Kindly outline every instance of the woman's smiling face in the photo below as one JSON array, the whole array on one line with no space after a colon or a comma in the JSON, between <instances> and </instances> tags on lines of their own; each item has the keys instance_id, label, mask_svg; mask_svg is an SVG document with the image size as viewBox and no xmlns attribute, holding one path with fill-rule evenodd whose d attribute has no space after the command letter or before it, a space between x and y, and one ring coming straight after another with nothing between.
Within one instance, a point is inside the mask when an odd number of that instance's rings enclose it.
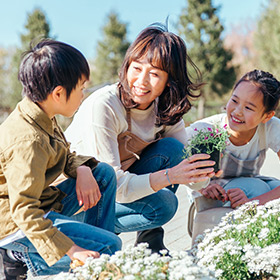
<instances>
[{"instance_id":1,"label":"woman's smiling face","mask_svg":"<svg viewBox=\"0 0 280 280\"><path fill-rule=\"evenodd\" d=\"M157 97L161 95L165 88L167 84L168 78L168 73L162 70L151 65L144 57L136 61L132 61L129 66L127 73L127 79L133 101L140 105L136 108L142 110L147 109L150 105Z\"/></svg>"}]
</instances>

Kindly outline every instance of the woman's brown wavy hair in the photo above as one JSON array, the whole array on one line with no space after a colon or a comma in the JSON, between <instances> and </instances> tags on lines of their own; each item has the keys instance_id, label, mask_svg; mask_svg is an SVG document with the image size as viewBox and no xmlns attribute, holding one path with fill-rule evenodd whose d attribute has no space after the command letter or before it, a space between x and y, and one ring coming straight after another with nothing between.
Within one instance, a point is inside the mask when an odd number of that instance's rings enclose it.
<instances>
[{"instance_id":1,"label":"woman's brown wavy hair","mask_svg":"<svg viewBox=\"0 0 280 280\"><path fill-rule=\"evenodd\" d=\"M187 54L187 49L183 40L178 36L168 31L165 26L157 24L146 28L139 34L135 41L131 44L126 53L119 75L120 81L118 85L120 91L121 101L126 108L134 108L138 106L132 99L127 79L127 71L132 61L136 61L144 57L154 67L156 67L168 73L168 82L163 92L158 99L156 126L167 125L173 125L180 121L183 115L190 110L191 104L189 99L199 97L201 93L195 94L193 92L199 90L203 83L201 83L201 74L199 70ZM187 62L191 65L195 71L198 82L194 83L190 80L190 75L187 70Z\"/></svg>"}]
</instances>

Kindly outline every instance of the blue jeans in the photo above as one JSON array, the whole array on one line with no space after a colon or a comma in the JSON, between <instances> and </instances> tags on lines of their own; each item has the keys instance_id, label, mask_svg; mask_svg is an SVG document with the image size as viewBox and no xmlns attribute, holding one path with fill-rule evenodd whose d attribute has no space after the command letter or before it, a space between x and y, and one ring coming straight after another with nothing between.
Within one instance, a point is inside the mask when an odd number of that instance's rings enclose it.
<instances>
[{"instance_id":1,"label":"blue jeans","mask_svg":"<svg viewBox=\"0 0 280 280\"><path fill-rule=\"evenodd\" d=\"M83 248L112 255L116 251L121 249L121 240L113 233L114 229L115 209L116 181L115 173L112 167L104 163L99 163L97 167L93 170L93 174L99 186L100 190L102 196L97 205L88 210L77 215L73 216L80 208L76 194L76 180L72 178L66 180L57 186L60 189L68 195L62 201L64 206L61 213L50 212L47 218L51 220L56 227L73 241L77 245ZM36 249L29 240L25 237L9 244L4 247L7 249L22 252L29 270L33 276L48 275L52 275L69 271L71 259L66 255L53 265L50 268L38 253Z\"/></svg>"},{"instance_id":2,"label":"blue jeans","mask_svg":"<svg viewBox=\"0 0 280 280\"><path fill-rule=\"evenodd\" d=\"M229 181L224 187L226 191L230 189L238 188L242 190L246 195L249 199L251 199L258 196L268 192L280 185L280 180L275 179L273 180L263 180L259 178L253 177L238 177L240 178L235 178ZM225 206L230 206L230 202L226 202Z\"/></svg>"},{"instance_id":3,"label":"blue jeans","mask_svg":"<svg viewBox=\"0 0 280 280\"><path fill-rule=\"evenodd\" d=\"M116 203L116 213L115 232L118 233L122 232L139 231L156 228L168 222L176 213L178 205L178 201L175 193L179 185L175 185L173 188L169 186L157 192L130 203ZM164 138L149 145L142 153L139 160L136 161L128 170L129 172L140 175L154 172L175 166L181 162L183 158L183 151L184 147L182 143L173 138Z\"/></svg>"}]
</instances>

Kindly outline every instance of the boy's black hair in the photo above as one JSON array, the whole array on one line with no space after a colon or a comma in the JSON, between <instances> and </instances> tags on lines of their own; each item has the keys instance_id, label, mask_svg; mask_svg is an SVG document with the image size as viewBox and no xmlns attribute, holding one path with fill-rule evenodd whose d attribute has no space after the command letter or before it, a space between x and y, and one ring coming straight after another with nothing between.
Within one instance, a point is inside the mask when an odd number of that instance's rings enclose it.
<instances>
[{"instance_id":1,"label":"boy's black hair","mask_svg":"<svg viewBox=\"0 0 280 280\"><path fill-rule=\"evenodd\" d=\"M263 95L263 104L265 108L265 112L264 113L270 112L276 110L277 107L279 103L280 95L280 83L271 73L256 69L247 73L238 81L234 87L234 89L242 82L246 81L252 83L258 87L260 91Z\"/></svg>"},{"instance_id":2,"label":"boy's black hair","mask_svg":"<svg viewBox=\"0 0 280 280\"><path fill-rule=\"evenodd\" d=\"M49 39L44 39L33 48L25 53L20 66L18 77L23 87L22 95L25 95L34 102L41 102L47 99L47 96L58 86L62 86L66 89L67 95L67 101L70 96L71 91L75 88L78 82L82 78L82 74L86 79L89 79L90 71L87 61L80 51L65 43Z\"/></svg>"}]
</instances>

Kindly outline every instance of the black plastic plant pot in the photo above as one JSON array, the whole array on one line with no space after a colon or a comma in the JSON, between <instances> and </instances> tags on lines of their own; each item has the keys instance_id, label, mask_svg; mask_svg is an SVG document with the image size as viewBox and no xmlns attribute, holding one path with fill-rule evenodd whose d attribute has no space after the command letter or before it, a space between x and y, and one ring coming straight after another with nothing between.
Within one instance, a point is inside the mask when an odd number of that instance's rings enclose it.
<instances>
[{"instance_id":1,"label":"black plastic plant pot","mask_svg":"<svg viewBox=\"0 0 280 280\"><path fill-rule=\"evenodd\" d=\"M220 171L220 162L221 154L219 150L214 149L212 153L209 154L210 156L210 158L206 160L210 160L215 161L215 165L213 166L215 174L219 169ZM198 153L201 153L208 154L205 146L203 145L197 145L197 149L201 152ZM198 154L197 150L194 148L191 150L192 154ZM199 167L202 168L208 168L206 167Z\"/></svg>"}]
</instances>

